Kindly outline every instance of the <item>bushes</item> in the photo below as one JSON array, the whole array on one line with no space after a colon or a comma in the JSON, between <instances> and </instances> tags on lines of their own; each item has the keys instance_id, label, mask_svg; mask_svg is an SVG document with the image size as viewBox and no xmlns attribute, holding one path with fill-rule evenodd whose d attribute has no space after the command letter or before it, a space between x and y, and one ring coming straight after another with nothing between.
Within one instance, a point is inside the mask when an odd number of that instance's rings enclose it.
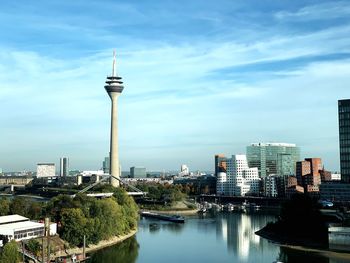
<instances>
[{"instance_id":1,"label":"bushes","mask_svg":"<svg viewBox=\"0 0 350 263\"><path fill-rule=\"evenodd\" d=\"M39 255L41 251L41 245L37 240L33 239L30 240L26 243L25 244L26 249L32 253L36 256L40 256Z\"/></svg>"},{"instance_id":2,"label":"bushes","mask_svg":"<svg viewBox=\"0 0 350 263\"><path fill-rule=\"evenodd\" d=\"M0 262L3 263L16 263L20 262L20 256L19 254L17 245L15 241L13 240L5 245L0 256Z\"/></svg>"},{"instance_id":3,"label":"bushes","mask_svg":"<svg viewBox=\"0 0 350 263\"><path fill-rule=\"evenodd\" d=\"M59 233L62 238L70 243L70 245L77 246L82 245L84 235L85 235L87 244L92 243L97 243L102 240L127 233L137 226L138 214L138 208L133 199L127 195L125 191L121 189L115 189L116 197L103 199L97 199L83 195L77 195L74 199L68 200L66 196L59 196L51 200L47 207L47 211L49 215L60 220L61 226Z\"/></svg>"}]
</instances>

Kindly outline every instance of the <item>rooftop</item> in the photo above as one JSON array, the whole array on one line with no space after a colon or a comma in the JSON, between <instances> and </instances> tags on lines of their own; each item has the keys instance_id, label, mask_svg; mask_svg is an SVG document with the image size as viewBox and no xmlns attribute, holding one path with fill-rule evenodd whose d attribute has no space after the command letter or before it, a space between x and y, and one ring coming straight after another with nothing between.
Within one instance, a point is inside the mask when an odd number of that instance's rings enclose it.
<instances>
[{"instance_id":1,"label":"rooftop","mask_svg":"<svg viewBox=\"0 0 350 263\"><path fill-rule=\"evenodd\" d=\"M45 224L31 221L26 221L24 222L10 223L8 224L0 225L0 235L12 235L14 231L37 228L43 228Z\"/></svg>"},{"instance_id":2,"label":"rooftop","mask_svg":"<svg viewBox=\"0 0 350 263\"><path fill-rule=\"evenodd\" d=\"M296 144L286 143L252 143L251 146L273 146L288 147L296 147Z\"/></svg>"},{"instance_id":3,"label":"rooftop","mask_svg":"<svg viewBox=\"0 0 350 263\"><path fill-rule=\"evenodd\" d=\"M24 217L16 214L13 215L1 216L0 217L0 225L12 223L17 222L29 221L29 218Z\"/></svg>"}]
</instances>

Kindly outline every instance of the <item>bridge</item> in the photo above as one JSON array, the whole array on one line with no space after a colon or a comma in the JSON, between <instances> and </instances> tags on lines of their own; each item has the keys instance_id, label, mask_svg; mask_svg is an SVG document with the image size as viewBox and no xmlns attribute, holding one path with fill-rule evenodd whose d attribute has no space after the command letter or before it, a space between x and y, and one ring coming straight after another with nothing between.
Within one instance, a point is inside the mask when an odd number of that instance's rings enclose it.
<instances>
[{"instance_id":1,"label":"bridge","mask_svg":"<svg viewBox=\"0 0 350 263\"><path fill-rule=\"evenodd\" d=\"M109 174L108 173L105 177L98 181L86 187L78 192L79 193L84 193L86 192L95 186L101 183L102 182L104 182L111 178L117 179L118 181L124 185L128 186L134 192L127 192L128 195L133 196L144 196L148 193L146 192L144 192L139 189L131 184L126 182L120 178ZM88 196L101 197L107 197L113 195L113 193L98 193L96 194L87 194Z\"/></svg>"},{"instance_id":2,"label":"bridge","mask_svg":"<svg viewBox=\"0 0 350 263\"><path fill-rule=\"evenodd\" d=\"M0 188L10 188L10 191L13 192L14 192L15 188L25 188L25 185L19 184L2 184L1 186L0 184Z\"/></svg>"}]
</instances>

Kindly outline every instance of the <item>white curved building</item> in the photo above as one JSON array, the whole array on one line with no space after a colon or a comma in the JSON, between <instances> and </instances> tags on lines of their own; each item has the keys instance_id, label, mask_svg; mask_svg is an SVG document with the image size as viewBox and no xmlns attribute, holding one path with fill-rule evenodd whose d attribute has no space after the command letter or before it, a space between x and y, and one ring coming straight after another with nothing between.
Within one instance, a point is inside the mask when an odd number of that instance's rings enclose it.
<instances>
[{"instance_id":1,"label":"white curved building","mask_svg":"<svg viewBox=\"0 0 350 263\"><path fill-rule=\"evenodd\" d=\"M247 160L246 155L233 155L232 158L227 159L227 173L217 173L217 194L222 195L232 196L236 196L255 195L259 193L259 189L260 179L258 173L258 168L249 168Z\"/></svg>"}]
</instances>

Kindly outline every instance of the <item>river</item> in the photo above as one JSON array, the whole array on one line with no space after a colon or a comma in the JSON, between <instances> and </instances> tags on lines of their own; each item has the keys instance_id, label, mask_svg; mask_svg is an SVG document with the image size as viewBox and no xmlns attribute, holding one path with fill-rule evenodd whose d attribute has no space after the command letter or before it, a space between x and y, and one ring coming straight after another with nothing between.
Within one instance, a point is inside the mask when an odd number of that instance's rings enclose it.
<instances>
[{"instance_id":1,"label":"river","mask_svg":"<svg viewBox=\"0 0 350 263\"><path fill-rule=\"evenodd\" d=\"M344 259L324 257L314 253L301 251L283 247L268 241L254 234L254 232L260 229L270 221L274 221L274 216L261 214L227 213L219 213L205 216L199 215L187 217L185 224L180 224L150 219L140 219L138 232L135 237L130 238L122 243L96 252L91 255L90 263L114 263L118 262L127 263L155 263L159 262L172 263L199 262L203 263L208 262L225 262L270 263L278 260L284 263L291 263L295 262L300 263L344 263L349 261Z\"/></svg>"}]
</instances>

